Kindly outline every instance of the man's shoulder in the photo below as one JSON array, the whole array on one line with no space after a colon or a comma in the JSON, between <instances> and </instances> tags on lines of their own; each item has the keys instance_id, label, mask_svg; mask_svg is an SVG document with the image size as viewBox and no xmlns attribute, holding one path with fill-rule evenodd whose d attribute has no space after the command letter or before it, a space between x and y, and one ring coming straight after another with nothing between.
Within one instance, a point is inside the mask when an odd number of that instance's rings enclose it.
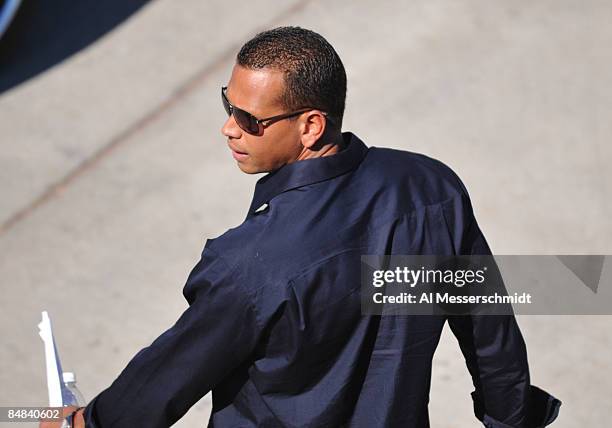
<instances>
[{"instance_id":1,"label":"man's shoulder","mask_svg":"<svg viewBox=\"0 0 612 428\"><path fill-rule=\"evenodd\" d=\"M373 178L387 188L393 188L410 193L415 201L427 204L441 202L450 198L461 196L467 197L467 192L463 183L453 169L441 161L421 153L390 148L370 147L364 167L364 174Z\"/></svg>"},{"instance_id":2,"label":"man's shoulder","mask_svg":"<svg viewBox=\"0 0 612 428\"><path fill-rule=\"evenodd\" d=\"M370 147L368 157L370 161L375 167L379 167L379 172L386 175L400 175L404 176L417 175L425 175L431 178L451 179L455 179L456 175L450 167L441 161L421 153L391 148L379 147Z\"/></svg>"}]
</instances>

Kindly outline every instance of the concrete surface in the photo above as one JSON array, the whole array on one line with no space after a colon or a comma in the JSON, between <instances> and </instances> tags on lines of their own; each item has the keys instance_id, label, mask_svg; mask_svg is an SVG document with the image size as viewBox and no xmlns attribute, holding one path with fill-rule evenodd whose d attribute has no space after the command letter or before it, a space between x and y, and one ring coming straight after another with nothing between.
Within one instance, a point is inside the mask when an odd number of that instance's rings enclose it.
<instances>
[{"instance_id":1,"label":"concrete surface","mask_svg":"<svg viewBox=\"0 0 612 428\"><path fill-rule=\"evenodd\" d=\"M612 173L607 164L611 158L612 79L610 75L612 35L612 5L603 1L434 1L259 1L239 3L183 1L180 7L168 0L156 0L84 51L0 97L0 181L2 196L0 207L0 282L1 292L0 405L45 405L44 360L36 325L44 308L51 313L65 369L76 370L81 391L89 398L110 384L132 356L174 322L186 306L180 291L206 240L242 222L256 178L239 173L219 131L224 119L218 88L226 82L239 45L259 30L287 23L318 30L336 47L348 71L348 93L345 125L370 145L401 148L424 153L446 162L461 176L470 191L478 220L496 254L612 254ZM607 426L612 415L609 406L612 384L610 316L527 316L518 318L528 345L533 383L550 391L564 402L556 427ZM430 408L432 427L477 427L469 396L472 387L454 337L446 331L435 357ZM176 427L206 426L211 401L205 396Z\"/></svg>"}]
</instances>

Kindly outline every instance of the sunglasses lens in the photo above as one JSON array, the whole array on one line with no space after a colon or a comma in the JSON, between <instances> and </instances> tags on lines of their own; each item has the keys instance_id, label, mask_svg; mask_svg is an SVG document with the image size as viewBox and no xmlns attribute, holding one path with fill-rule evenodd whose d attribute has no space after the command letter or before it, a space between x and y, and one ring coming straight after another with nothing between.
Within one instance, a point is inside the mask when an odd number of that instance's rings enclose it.
<instances>
[{"instance_id":1,"label":"sunglasses lens","mask_svg":"<svg viewBox=\"0 0 612 428\"><path fill-rule=\"evenodd\" d=\"M235 120L239 127L248 133L257 135L259 132L259 125L254 117L249 113L245 111L235 107L230 104L225 94L225 88L222 88L222 101L225 110L229 117L233 114Z\"/></svg>"},{"instance_id":2,"label":"sunglasses lens","mask_svg":"<svg viewBox=\"0 0 612 428\"><path fill-rule=\"evenodd\" d=\"M234 108L233 111L234 117L238 125L245 131L252 134L257 134L259 130L259 126L253 116L247 112L238 108Z\"/></svg>"},{"instance_id":3,"label":"sunglasses lens","mask_svg":"<svg viewBox=\"0 0 612 428\"><path fill-rule=\"evenodd\" d=\"M230 116L232 113L232 109L227 99L223 90L222 91L222 102L225 110L228 116Z\"/></svg>"}]
</instances>

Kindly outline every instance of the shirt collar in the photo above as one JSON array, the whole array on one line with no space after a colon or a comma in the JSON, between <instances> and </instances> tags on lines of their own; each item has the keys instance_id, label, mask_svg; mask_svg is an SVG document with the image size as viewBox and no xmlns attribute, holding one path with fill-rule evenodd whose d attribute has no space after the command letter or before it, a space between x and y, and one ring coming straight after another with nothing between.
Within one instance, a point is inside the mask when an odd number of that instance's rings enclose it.
<instances>
[{"instance_id":1,"label":"shirt collar","mask_svg":"<svg viewBox=\"0 0 612 428\"><path fill-rule=\"evenodd\" d=\"M259 179L256 185L254 195L246 218L254 214L262 205L267 203L276 196L284 192L307 185L328 180L346 173L354 169L360 164L368 149L360 139L350 132L344 132L343 137L346 147L336 154L317 158L298 161L285 165Z\"/></svg>"}]
</instances>

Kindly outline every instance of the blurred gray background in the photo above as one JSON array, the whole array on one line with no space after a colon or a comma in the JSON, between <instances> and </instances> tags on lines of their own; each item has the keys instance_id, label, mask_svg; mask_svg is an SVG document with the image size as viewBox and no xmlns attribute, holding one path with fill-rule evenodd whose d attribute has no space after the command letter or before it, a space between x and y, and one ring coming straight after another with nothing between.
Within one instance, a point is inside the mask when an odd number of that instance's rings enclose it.
<instances>
[{"instance_id":1,"label":"blurred gray background","mask_svg":"<svg viewBox=\"0 0 612 428\"><path fill-rule=\"evenodd\" d=\"M610 136L612 132L612 4L606 1L524 0L314 1L253 1L247 2L154 0L87 46L0 96L0 317L0 406L47 405L43 349L37 330L41 309L50 311L64 368L77 372L79 389L90 399L110 384L137 351L171 326L186 306L180 291L206 240L243 221L257 176L246 176L237 169L220 131L225 118L218 89L227 82L237 48L258 31L285 24L308 27L324 35L341 55L349 77L345 126L369 144L421 152L446 162L462 177L472 197L476 216L495 254L612 254L612 181ZM611 316L524 316L517 318L527 341L533 382L564 402L556 427L608 426L612 417ZM430 408L432 427L478 427L470 400L471 382L455 339L447 328L435 357ZM206 427L211 402L207 395L175 426Z\"/></svg>"}]
</instances>

